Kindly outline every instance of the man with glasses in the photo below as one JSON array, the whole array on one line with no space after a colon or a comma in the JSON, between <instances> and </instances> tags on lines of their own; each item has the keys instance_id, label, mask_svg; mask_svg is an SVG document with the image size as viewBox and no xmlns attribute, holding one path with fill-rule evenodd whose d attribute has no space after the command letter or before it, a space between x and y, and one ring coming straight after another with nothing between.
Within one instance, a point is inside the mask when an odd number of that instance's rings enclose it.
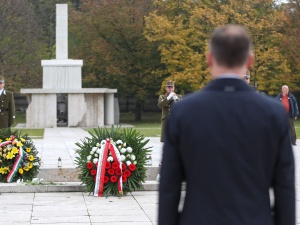
<instances>
[{"instance_id":1,"label":"man with glasses","mask_svg":"<svg viewBox=\"0 0 300 225\"><path fill-rule=\"evenodd\" d=\"M14 100L13 93L5 90L4 87L5 86L4 77L2 76L0 76L0 129L9 127L14 123L15 115L15 105Z\"/></svg>"}]
</instances>

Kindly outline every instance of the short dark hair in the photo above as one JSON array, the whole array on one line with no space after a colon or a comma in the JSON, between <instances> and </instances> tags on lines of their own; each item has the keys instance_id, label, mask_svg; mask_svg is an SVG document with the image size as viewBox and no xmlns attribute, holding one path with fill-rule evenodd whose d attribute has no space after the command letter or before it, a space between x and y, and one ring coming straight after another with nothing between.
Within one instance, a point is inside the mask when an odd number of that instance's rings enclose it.
<instances>
[{"instance_id":1,"label":"short dark hair","mask_svg":"<svg viewBox=\"0 0 300 225\"><path fill-rule=\"evenodd\" d=\"M216 29L212 34L210 41L209 47L213 54L216 61L219 65L224 66L231 68L242 66L246 61L248 57L252 47L251 38L246 29L240 26L236 25L226 25Z\"/></svg>"}]
</instances>

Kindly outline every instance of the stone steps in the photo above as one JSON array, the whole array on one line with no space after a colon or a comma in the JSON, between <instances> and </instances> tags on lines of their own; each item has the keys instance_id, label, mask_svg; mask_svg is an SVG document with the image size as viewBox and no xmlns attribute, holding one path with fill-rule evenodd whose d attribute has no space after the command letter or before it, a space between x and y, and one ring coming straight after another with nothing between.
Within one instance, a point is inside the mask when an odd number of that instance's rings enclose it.
<instances>
[{"instance_id":1,"label":"stone steps","mask_svg":"<svg viewBox=\"0 0 300 225\"><path fill-rule=\"evenodd\" d=\"M85 192L85 185L81 183L78 177L78 172L76 168L43 168L39 171L38 178L43 180L42 184L13 183L0 183L0 193L32 193L39 192L37 193L50 192ZM158 191L158 182L155 180L159 172L160 167L154 166L146 166L147 169L145 182L143 185L144 191Z\"/></svg>"},{"instance_id":2,"label":"stone steps","mask_svg":"<svg viewBox=\"0 0 300 225\"><path fill-rule=\"evenodd\" d=\"M81 182L57 182L49 183L45 182L45 184L37 184L35 185L23 183L0 183L0 194L3 193L38 193L57 192L85 192L85 185L81 184ZM158 189L158 182L156 181L146 181L143 185L144 190L142 191L157 191Z\"/></svg>"},{"instance_id":3,"label":"stone steps","mask_svg":"<svg viewBox=\"0 0 300 225\"><path fill-rule=\"evenodd\" d=\"M42 177L45 182L81 182L78 178L78 170L75 168L42 168L39 172L39 173L37 177L41 179ZM146 179L144 179L148 181L155 180L159 172L160 167L154 166L146 166L147 171L146 172Z\"/></svg>"}]
</instances>

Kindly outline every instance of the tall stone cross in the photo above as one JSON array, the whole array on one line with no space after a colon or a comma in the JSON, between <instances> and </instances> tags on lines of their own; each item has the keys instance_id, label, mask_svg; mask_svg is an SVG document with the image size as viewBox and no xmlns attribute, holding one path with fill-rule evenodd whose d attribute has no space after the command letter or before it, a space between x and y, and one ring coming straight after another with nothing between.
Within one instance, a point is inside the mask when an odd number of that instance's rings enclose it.
<instances>
[{"instance_id":1,"label":"tall stone cross","mask_svg":"<svg viewBox=\"0 0 300 225\"><path fill-rule=\"evenodd\" d=\"M67 59L68 59L68 5L66 4L57 4L56 7L56 59L60 60Z\"/></svg>"},{"instance_id":2,"label":"tall stone cross","mask_svg":"<svg viewBox=\"0 0 300 225\"><path fill-rule=\"evenodd\" d=\"M56 4L56 59L48 60L42 60L43 74L43 89L53 89L57 90L76 89L82 89L82 75L81 68L83 64L83 60L78 60L68 59L68 4Z\"/></svg>"}]
</instances>

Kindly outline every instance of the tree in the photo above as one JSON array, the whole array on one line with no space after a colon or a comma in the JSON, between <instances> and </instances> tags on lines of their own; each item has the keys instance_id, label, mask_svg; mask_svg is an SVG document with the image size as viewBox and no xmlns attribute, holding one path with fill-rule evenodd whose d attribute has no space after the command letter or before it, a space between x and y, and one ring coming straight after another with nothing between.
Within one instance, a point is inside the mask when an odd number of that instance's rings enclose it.
<instances>
[{"instance_id":1,"label":"tree","mask_svg":"<svg viewBox=\"0 0 300 225\"><path fill-rule=\"evenodd\" d=\"M146 19L146 29L145 34L148 40L159 43L159 49L161 52L162 62L166 65L166 69L169 75L168 79L173 78L182 89L188 89L196 90L203 87L210 79L209 71L207 69L205 56L207 49L207 43L210 34L214 28L226 24L239 24L247 27L253 37L254 45L254 51L256 55L256 62L251 71L259 85L258 89L266 91L270 94L275 94L280 88L283 81L290 81L288 62L281 53L278 47L281 40L283 23L285 19L283 12L276 7L273 1L269 0L238 0L194 1L190 0L182 1L169 0L160 2L161 8L149 15ZM183 12L178 14L170 13L170 11Z\"/></svg>"},{"instance_id":2,"label":"tree","mask_svg":"<svg viewBox=\"0 0 300 225\"><path fill-rule=\"evenodd\" d=\"M8 89L18 93L21 86L25 85L28 87L38 86L41 81L40 75L37 73L37 69L40 64L37 60L40 54L39 53L41 45L38 39L38 26L35 20L35 17L30 4L29 0L1 0L0 5L0 75L5 77Z\"/></svg>"},{"instance_id":3,"label":"tree","mask_svg":"<svg viewBox=\"0 0 300 225\"><path fill-rule=\"evenodd\" d=\"M106 87L118 89L118 95L124 98L134 98L136 102L135 120L141 120L142 105L146 103L148 98L157 92L160 82L159 75L155 74L155 70L160 66L160 58L155 45L151 44L143 35L144 23L144 16L148 14L152 7L152 0L100 0L96 1L88 0L82 3L80 11L73 11L71 15L70 25L71 39L71 54L75 57L83 59L85 64L83 69L84 77L83 83L87 87Z\"/></svg>"},{"instance_id":4,"label":"tree","mask_svg":"<svg viewBox=\"0 0 300 225\"><path fill-rule=\"evenodd\" d=\"M285 12L286 20L283 29L283 34L281 45L281 50L286 57L287 60L291 69L291 73L292 81L289 85L293 91L300 91L300 60L299 62L300 54L299 50L300 46L300 0L291 0L286 4L282 4L282 8Z\"/></svg>"}]
</instances>

